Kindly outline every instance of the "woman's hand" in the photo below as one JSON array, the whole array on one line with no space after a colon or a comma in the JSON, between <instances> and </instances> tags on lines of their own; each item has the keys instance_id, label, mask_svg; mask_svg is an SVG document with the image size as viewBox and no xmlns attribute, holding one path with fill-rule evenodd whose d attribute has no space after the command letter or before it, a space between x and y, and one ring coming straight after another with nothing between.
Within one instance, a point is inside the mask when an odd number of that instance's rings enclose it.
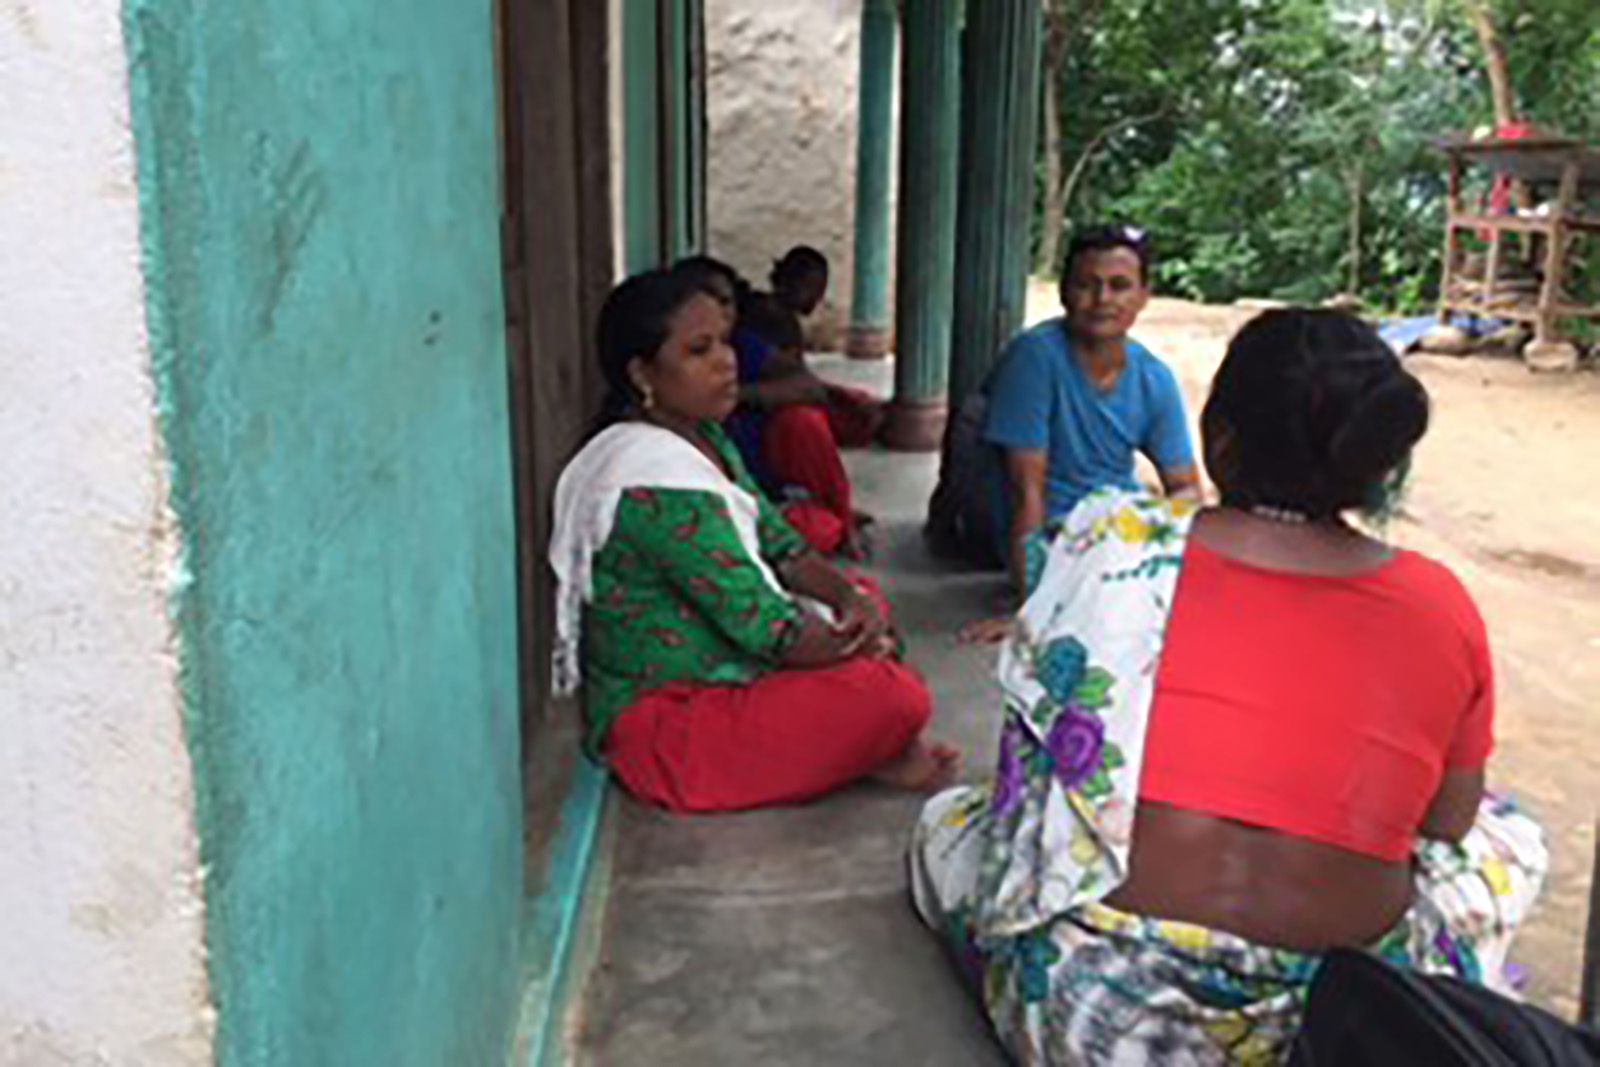
<instances>
[{"instance_id":1,"label":"woman's hand","mask_svg":"<svg viewBox=\"0 0 1600 1067\"><path fill-rule=\"evenodd\" d=\"M836 607L837 621L834 628L842 635L854 639L855 651L863 651L870 655L882 655L881 651L885 646L892 651L893 643L888 620L874 600L852 586L851 592Z\"/></svg>"},{"instance_id":2,"label":"woman's hand","mask_svg":"<svg viewBox=\"0 0 1600 1067\"><path fill-rule=\"evenodd\" d=\"M958 634L958 640L964 644L972 644L989 645L1001 643L1013 634L1016 619L1012 616L1000 616L977 620L962 627Z\"/></svg>"},{"instance_id":3,"label":"woman's hand","mask_svg":"<svg viewBox=\"0 0 1600 1067\"><path fill-rule=\"evenodd\" d=\"M807 552L788 561L780 567L779 574L788 589L828 605L832 610L834 620L830 623L817 616L808 616L800 641L796 642L787 661L792 665L815 665L840 661L858 655L881 657L893 655L896 647L888 619L879 604L844 573L815 552Z\"/></svg>"},{"instance_id":4,"label":"woman's hand","mask_svg":"<svg viewBox=\"0 0 1600 1067\"><path fill-rule=\"evenodd\" d=\"M872 647L868 630L860 624L848 630L826 620L820 615L806 611L801 621L799 634L783 654L782 664L793 667L818 667L829 666L863 654L871 654Z\"/></svg>"}]
</instances>

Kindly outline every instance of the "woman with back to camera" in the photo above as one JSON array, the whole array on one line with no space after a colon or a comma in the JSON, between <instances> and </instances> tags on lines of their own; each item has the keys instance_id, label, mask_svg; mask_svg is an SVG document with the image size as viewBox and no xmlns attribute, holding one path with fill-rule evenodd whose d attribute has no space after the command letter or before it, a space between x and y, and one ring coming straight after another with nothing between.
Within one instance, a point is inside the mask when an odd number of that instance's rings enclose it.
<instances>
[{"instance_id":1,"label":"woman with back to camera","mask_svg":"<svg viewBox=\"0 0 1600 1067\"><path fill-rule=\"evenodd\" d=\"M562 691L584 682L590 743L635 797L683 813L724 811L803 801L865 777L912 790L947 785L956 770L956 752L922 737L932 705L925 683L897 658L884 600L870 584L847 577L809 547L760 493L720 425L739 399L739 384L727 319L715 299L683 274L661 271L630 278L612 291L603 308L598 332L601 366L609 391L601 428L564 470L557 487L550 559L558 580L556 679Z\"/></svg>"},{"instance_id":2,"label":"woman with back to camera","mask_svg":"<svg viewBox=\"0 0 1600 1067\"><path fill-rule=\"evenodd\" d=\"M970 965L997 1031L1022 1062L1089 1064L1277 1063L1294 1032L1321 953L1335 947L1367 948L1394 963L1499 987L1512 934L1536 896L1548 862L1540 830L1505 801L1485 797L1484 769L1493 744L1494 683L1484 625L1467 591L1442 564L1361 533L1344 515L1388 513L1430 416L1426 391L1366 324L1336 311L1275 310L1242 328L1216 375L1202 419L1206 461L1222 501L1213 509L1112 489L1091 496L1029 547L1029 597L999 664L1006 711L994 786L945 791L925 807L912 854L918 909Z\"/></svg>"}]
</instances>

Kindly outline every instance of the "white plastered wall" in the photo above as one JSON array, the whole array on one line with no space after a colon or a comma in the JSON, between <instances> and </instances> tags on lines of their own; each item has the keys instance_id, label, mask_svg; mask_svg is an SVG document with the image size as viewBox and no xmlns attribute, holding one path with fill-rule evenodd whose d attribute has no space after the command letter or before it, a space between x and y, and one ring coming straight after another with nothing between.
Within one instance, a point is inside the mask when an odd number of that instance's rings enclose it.
<instances>
[{"instance_id":1,"label":"white plastered wall","mask_svg":"<svg viewBox=\"0 0 1600 1067\"><path fill-rule=\"evenodd\" d=\"M861 0L706 0L709 247L764 289L772 262L794 244L812 244L828 256L833 270L827 300L812 324L812 342L822 348L842 349L852 286Z\"/></svg>"},{"instance_id":2,"label":"white plastered wall","mask_svg":"<svg viewBox=\"0 0 1600 1067\"><path fill-rule=\"evenodd\" d=\"M110 1064L161 1067L210 1063L211 1039L190 764L183 737L173 630L166 611L176 563L146 334L121 0L0 0L0 736L0 1065Z\"/></svg>"}]
</instances>

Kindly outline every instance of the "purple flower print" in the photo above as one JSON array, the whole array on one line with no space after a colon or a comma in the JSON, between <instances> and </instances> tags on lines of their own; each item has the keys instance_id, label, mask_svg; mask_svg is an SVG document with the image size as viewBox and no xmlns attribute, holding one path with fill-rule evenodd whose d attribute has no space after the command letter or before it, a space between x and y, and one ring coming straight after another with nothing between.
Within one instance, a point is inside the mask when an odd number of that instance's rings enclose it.
<instances>
[{"instance_id":1,"label":"purple flower print","mask_svg":"<svg viewBox=\"0 0 1600 1067\"><path fill-rule=\"evenodd\" d=\"M992 802L992 813L997 817L1004 818L1013 812L1021 799L1024 771L1023 761L1018 751L1019 729L1014 722L1008 722L1000 739L998 767Z\"/></svg>"},{"instance_id":2,"label":"purple flower print","mask_svg":"<svg viewBox=\"0 0 1600 1067\"><path fill-rule=\"evenodd\" d=\"M1094 774L1100 766L1104 744L1104 724L1099 717L1082 712L1069 705L1063 711L1052 726L1046 740L1046 745L1054 763L1056 779L1067 789L1075 788Z\"/></svg>"}]
</instances>

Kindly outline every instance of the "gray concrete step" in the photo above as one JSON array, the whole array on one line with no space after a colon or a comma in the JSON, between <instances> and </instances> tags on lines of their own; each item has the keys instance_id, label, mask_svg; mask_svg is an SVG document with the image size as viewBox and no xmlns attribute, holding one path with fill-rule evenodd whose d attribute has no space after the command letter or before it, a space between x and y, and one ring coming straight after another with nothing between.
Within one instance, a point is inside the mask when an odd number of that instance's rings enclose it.
<instances>
[{"instance_id":1,"label":"gray concrete step","mask_svg":"<svg viewBox=\"0 0 1600 1067\"><path fill-rule=\"evenodd\" d=\"M736 1065L974 1067L1006 1062L979 1009L941 947L913 913L906 888L905 847L921 800L865 784L804 807L710 818L672 818L621 798L608 930L582 1013L575 1058L596 1067L732 1067ZM879 516L878 553L869 571L881 579L894 602L912 662L924 671L936 695L935 733L964 746L970 775L989 772L998 716L990 651L956 646L956 627L983 613L1003 587L995 576L951 575L926 556L918 528L936 473L936 458L873 451L848 456L861 507Z\"/></svg>"}]
</instances>

